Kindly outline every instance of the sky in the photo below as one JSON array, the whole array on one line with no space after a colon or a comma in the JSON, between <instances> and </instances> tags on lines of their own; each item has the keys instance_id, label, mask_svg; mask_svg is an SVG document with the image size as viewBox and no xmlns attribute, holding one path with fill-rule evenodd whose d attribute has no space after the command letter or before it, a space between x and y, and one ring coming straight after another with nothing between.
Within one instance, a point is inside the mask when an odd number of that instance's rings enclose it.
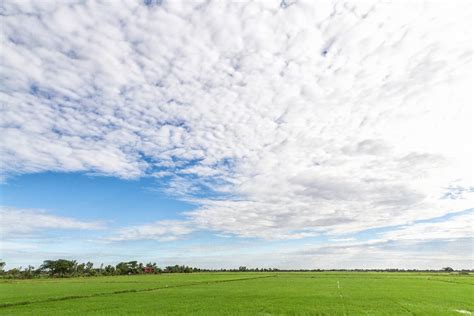
<instances>
[{"instance_id":1,"label":"sky","mask_svg":"<svg viewBox=\"0 0 474 316\"><path fill-rule=\"evenodd\" d=\"M437 269L448 266L460 269L474 269L473 70L473 10L471 1L389 1L336 1L286 0L238 1L17 1L7 0L0 3L1 24L0 79L0 257L9 267L41 264L42 260L63 258L109 264L130 260L151 261L159 265L184 264L203 268L270 267L285 269L371 268L402 268Z\"/></svg>"}]
</instances>

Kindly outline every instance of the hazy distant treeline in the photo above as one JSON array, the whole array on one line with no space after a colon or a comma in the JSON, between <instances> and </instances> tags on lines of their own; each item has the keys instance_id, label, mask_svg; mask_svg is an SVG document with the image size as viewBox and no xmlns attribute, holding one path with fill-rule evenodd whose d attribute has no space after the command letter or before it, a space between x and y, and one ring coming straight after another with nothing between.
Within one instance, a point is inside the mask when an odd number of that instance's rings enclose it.
<instances>
[{"instance_id":1,"label":"hazy distant treeline","mask_svg":"<svg viewBox=\"0 0 474 316\"><path fill-rule=\"evenodd\" d=\"M455 270L450 267L446 267L439 270L395 269L299 269L295 270L289 269L263 268L248 268L244 266L234 269L204 269L182 265L167 266L163 268L158 267L156 263L143 263L136 261L121 262L114 266L101 264L99 267L94 267L93 262L79 263L75 260L57 259L59 260L46 260L37 268L31 265L25 268L21 267L5 270L6 263L0 260L0 277L5 278L20 278L61 277L103 276L124 275L151 274L170 273L216 272L329 272L334 271L345 272L456 272L464 274L474 272L474 270Z\"/></svg>"}]
</instances>

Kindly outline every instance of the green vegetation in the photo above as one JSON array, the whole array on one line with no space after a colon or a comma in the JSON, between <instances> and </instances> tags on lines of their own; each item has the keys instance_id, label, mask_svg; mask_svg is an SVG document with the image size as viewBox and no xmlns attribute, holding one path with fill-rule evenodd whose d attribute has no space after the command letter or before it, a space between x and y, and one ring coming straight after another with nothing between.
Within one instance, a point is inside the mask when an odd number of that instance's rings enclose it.
<instances>
[{"instance_id":1,"label":"green vegetation","mask_svg":"<svg viewBox=\"0 0 474 316\"><path fill-rule=\"evenodd\" d=\"M167 266L163 268L158 267L156 263L150 263L144 264L137 261L120 262L115 266L110 265L104 266L102 263L99 268L94 268L93 262L79 263L75 260L57 259L59 260L46 260L37 268L30 265L26 268L19 267L4 271L6 264L0 260L0 278L21 279L26 279L52 277L57 278L73 277L106 276L126 275L149 274L172 273L216 272L434 272L456 272L460 274L468 274L474 272L474 270L459 270L457 271L450 267L446 267L439 270L411 270L389 269L361 270L363 269L347 270L322 270L318 269L308 270L282 270L274 268L248 268L242 265L237 269L204 269L182 265Z\"/></svg>"},{"instance_id":2,"label":"green vegetation","mask_svg":"<svg viewBox=\"0 0 474 316\"><path fill-rule=\"evenodd\" d=\"M135 275L64 278L6 279L0 280L0 315L12 315L169 315L460 315L474 311L474 277L470 274L445 273L325 272L231 272L193 273L141 274Z\"/></svg>"},{"instance_id":3,"label":"green vegetation","mask_svg":"<svg viewBox=\"0 0 474 316\"><path fill-rule=\"evenodd\" d=\"M176 273L209 272L210 270L201 269L180 265L168 266L162 269L154 263L150 263L144 264L137 261L121 262L114 266L110 265L104 266L102 263L99 268L94 268L93 262L79 263L75 260L57 259L59 260L46 260L37 268L30 265L26 268L19 267L4 271L5 262L0 261L0 278L25 279L51 277L63 277L97 276L132 275L141 274Z\"/></svg>"}]
</instances>

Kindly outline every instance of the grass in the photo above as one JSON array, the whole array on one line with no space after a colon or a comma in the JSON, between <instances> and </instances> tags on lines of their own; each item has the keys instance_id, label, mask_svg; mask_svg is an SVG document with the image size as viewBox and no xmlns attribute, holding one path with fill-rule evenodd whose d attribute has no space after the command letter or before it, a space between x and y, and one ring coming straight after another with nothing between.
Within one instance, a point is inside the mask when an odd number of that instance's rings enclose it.
<instances>
[{"instance_id":1,"label":"grass","mask_svg":"<svg viewBox=\"0 0 474 316\"><path fill-rule=\"evenodd\" d=\"M417 273L207 273L151 275L58 279L20 280L0 280L0 315L202 315L463 315L459 311L474 312L474 277L470 275L460 275Z\"/></svg>"}]
</instances>

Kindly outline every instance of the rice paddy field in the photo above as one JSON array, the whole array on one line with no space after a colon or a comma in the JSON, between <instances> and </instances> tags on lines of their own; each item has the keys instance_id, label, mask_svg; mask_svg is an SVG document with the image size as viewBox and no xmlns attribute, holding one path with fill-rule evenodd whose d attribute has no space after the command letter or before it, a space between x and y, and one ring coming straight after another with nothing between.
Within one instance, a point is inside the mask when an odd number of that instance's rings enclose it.
<instances>
[{"instance_id":1,"label":"rice paddy field","mask_svg":"<svg viewBox=\"0 0 474 316\"><path fill-rule=\"evenodd\" d=\"M0 280L0 315L468 315L474 312L474 276L436 273L376 273L360 272L348 273L336 272L294 273L204 273L145 275L57 279L11 280Z\"/></svg>"}]
</instances>

